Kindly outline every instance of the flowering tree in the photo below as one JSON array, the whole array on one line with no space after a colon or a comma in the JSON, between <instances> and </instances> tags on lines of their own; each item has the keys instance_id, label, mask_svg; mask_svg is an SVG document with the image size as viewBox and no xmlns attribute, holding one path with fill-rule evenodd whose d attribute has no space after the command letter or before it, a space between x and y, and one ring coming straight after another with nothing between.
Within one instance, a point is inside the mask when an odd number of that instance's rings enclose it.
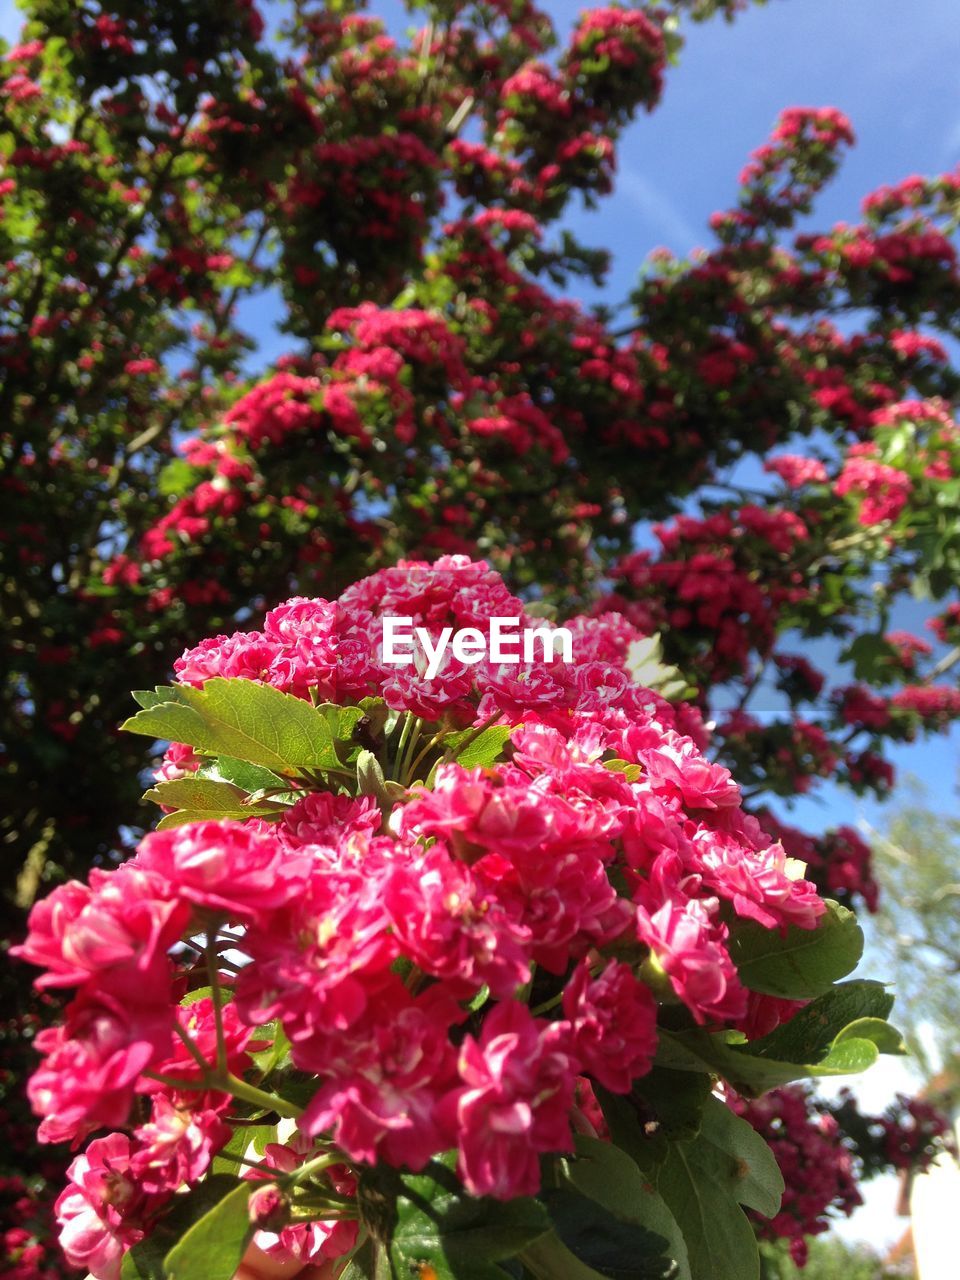
<instances>
[{"instance_id":1,"label":"flowering tree","mask_svg":"<svg viewBox=\"0 0 960 1280\"><path fill-rule=\"evenodd\" d=\"M2 824L7 904L29 905L40 885L95 867L78 901L153 822L139 798L144 740L117 732L132 687L164 680L184 646L256 621L295 593L332 600L364 575L405 555L486 557L525 606L610 616L640 645L634 675L674 699L669 725L736 778L746 849L774 838L841 907L876 901L868 846L848 827L804 833L785 822L782 804L826 778L883 795L893 781L882 747L944 726L960 713L960 694L944 679L956 655L890 627L889 613L907 589L941 600L932 640L959 641L960 447L952 411L959 383L939 338L956 336L958 176L912 179L866 198L861 220L817 235L795 230L853 138L849 122L832 110L788 110L743 173L737 202L714 217L714 246L686 262L655 255L623 308L589 312L561 295L579 276L602 280L607 255L576 244L560 221L573 198L592 202L612 189L618 134L639 111L655 108L678 43L676 17L732 16L741 4L696 0L589 11L566 33L530 4L423 5L417 30L400 40L351 7L290 2L276 53L250 0L31 1L23 41L2 63L0 318L5 656ZM237 322L237 305L260 298L280 307L287 352L266 367ZM155 961L190 927L177 875L144 906ZM279 684L270 639L224 648L208 677ZM190 802L170 804L196 820L210 812L186 771L212 752L179 750L160 772ZM850 673L831 685L799 650L827 636ZM639 885L613 886L651 919L673 898L665 871L651 902L634 901ZM657 549L636 550L636 524L655 519ZM728 1030L748 1014L722 1003L708 1015ZM159 1054L169 1031L165 1013L142 1042ZM143 1081L131 1065L111 1125ZM501 711L513 730L533 708L522 697ZM376 738L364 750L394 766L398 748ZM758 693L782 709L762 721L750 713ZM256 794L248 774L206 780ZM258 801L258 820L279 819L273 793ZM202 748L155 721L151 736ZM160 1202L141 1202L143 1223L159 1222ZM471 1040L485 1053L481 1007ZM407 707L429 726L437 708ZM60 1053L77 1041L69 1018ZM386 696L372 676L362 696ZM416 782L384 772L384 786Z\"/></svg>"},{"instance_id":2,"label":"flowering tree","mask_svg":"<svg viewBox=\"0 0 960 1280\"><path fill-rule=\"evenodd\" d=\"M329 601L298 598L267 612L263 630L206 640L176 662L177 683L141 693L127 730L172 742L150 797L167 813L127 863L60 887L35 907L20 955L43 969L39 987L76 989L60 1023L36 1036L43 1058L28 1087L44 1142L93 1140L71 1164L57 1210L66 1257L100 1279L183 1275L228 1280L251 1248L302 1265L343 1258L346 1276L538 1277L759 1277L757 1236L739 1205L775 1220L784 1188L778 1160L757 1131L711 1090L718 1079L748 1097L799 1078L850 1073L901 1047L882 983L843 980L858 963L864 940L851 912L827 900L743 808L731 772L702 755L703 727L696 711L640 685L631 673L644 636L617 614L570 619L571 660L504 661L490 649L497 619L514 618L549 638L492 569L461 556L380 571ZM407 618L433 639L468 629L488 652L447 656L437 671L392 663L384 638L384 619Z\"/></svg>"}]
</instances>

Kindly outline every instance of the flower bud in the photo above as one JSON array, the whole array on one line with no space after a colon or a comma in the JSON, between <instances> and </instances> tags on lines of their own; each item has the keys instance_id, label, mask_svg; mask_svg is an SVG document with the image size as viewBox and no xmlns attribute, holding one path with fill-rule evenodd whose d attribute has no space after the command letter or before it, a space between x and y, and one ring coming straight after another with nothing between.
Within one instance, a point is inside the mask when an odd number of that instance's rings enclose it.
<instances>
[{"instance_id":1,"label":"flower bud","mask_svg":"<svg viewBox=\"0 0 960 1280\"><path fill-rule=\"evenodd\" d=\"M290 1221L290 1202L278 1185L271 1183L257 1188L251 1192L248 1203L249 1220L256 1228L272 1232L280 1232Z\"/></svg>"}]
</instances>

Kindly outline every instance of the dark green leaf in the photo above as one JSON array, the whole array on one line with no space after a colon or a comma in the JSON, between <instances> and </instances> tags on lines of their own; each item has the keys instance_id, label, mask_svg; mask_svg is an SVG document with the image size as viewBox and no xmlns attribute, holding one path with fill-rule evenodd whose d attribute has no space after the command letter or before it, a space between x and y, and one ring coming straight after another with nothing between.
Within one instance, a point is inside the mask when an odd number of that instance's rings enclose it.
<instances>
[{"instance_id":1,"label":"dark green leaf","mask_svg":"<svg viewBox=\"0 0 960 1280\"><path fill-rule=\"evenodd\" d=\"M579 1193L595 1201L621 1221L642 1227L666 1240L665 1256L676 1264L675 1280L691 1280L686 1247L677 1223L666 1204L632 1158L612 1142L606 1142L578 1135L576 1139L576 1157L559 1163L563 1176Z\"/></svg>"},{"instance_id":2,"label":"dark green leaf","mask_svg":"<svg viewBox=\"0 0 960 1280\"><path fill-rule=\"evenodd\" d=\"M791 999L812 999L827 992L836 981L853 971L861 957L864 943L863 934L852 912L830 901L827 912L819 919L817 929L809 930L790 927L783 936L779 930L765 928L751 921L738 921L731 927L729 950L743 984L752 990Z\"/></svg>"},{"instance_id":3,"label":"dark green leaf","mask_svg":"<svg viewBox=\"0 0 960 1280\"><path fill-rule=\"evenodd\" d=\"M669 1243L664 1236L613 1213L595 1200L566 1187L543 1191L541 1198L548 1207L557 1237L574 1257L598 1274L611 1280L675 1280L680 1274L679 1264L668 1256Z\"/></svg>"},{"instance_id":4,"label":"dark green leaf","mask_svg":"<svg viewBox=\"0 0 960 1280\"><path fill-rule=\"evenodd\" d=\"M879 982L858 981L841 984L797 1013L789 1022L762 1038L748 1044L738 1033L711 1034L701 1029L678 1033L661 1031L657 1061L676 1069L697 1072L709 1071L721 1075L739 1091L750 1097L797 1079L859 1073L873 1065L881 1052L899 1052L899 1035L883 1020L893 1001Z\"/></svg>"}]
</instances>

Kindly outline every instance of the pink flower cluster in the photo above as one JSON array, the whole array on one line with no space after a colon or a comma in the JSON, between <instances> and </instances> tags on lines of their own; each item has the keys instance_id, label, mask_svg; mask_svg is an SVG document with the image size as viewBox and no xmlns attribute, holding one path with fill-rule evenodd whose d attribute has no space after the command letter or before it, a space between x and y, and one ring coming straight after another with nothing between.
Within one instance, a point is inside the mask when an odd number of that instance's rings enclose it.
<instances>
[{"instance_id":1,"label":"pink flower cluster","mask_svg":"<svg viewBox=\"0 0 960 1280\"><path fill-rule=\"evenodd\" d=\"M875 452L875 446L869 445L853 445L841 472L833 487L836 495L840 498L851 494L860 499L858 522L865 527L896 520L908 502L913 486L911 479L907 474L894 467L882 463L867 455Z\"/></svg>"},{"instance_id":2,"label":"pink flower cluster","mask_svg":"<svg viewBox=\"0 0 960 1280\"><path fill-rule=\"evenodd\" d=\"M809 1092L802 1086L788 1086L771 1091L753 1102L730 1095L727 1100L732 1109L748 1121L770 1145L784 1178L786 1190L780 1212L769 1221L751 1213L751 1219L762 1238L787 1240L794 1263L802 1267L807 1259L807 1237L823 1233L830 1228L832 1216L849 1216L863 1201L856 1184L856 1169L852 1153L843 1143L837 1120L831 1115L818 1113L812 1108Z\"/></svg>"},{"instance_id":3,"label":"pink flower cluster","mask_svg":"<svg viewBox=\"0 0 960 1280\"><path fill-rule=\"evenodd\" d=\"M738 918L769 928L814 928L825 907L812 883L795 877L784 852L741 807L739 789L727 769L709 762L663 698L633 682L626 663L637 632L618 614L573 620L574 661L464 664L448 654L436 676L384 661L383 616L411 618L436 638L444 627L489 629L491 617L514 617L541 628L486 564L448 556L435 564L405 563L353 585L336 601L294 599L268 613L262 630L209 639L179 659L178 679L199 688L214 675L258 681L305 699L352 705L379 696L396 715L383 765L395 784L389 799L363 794L358 782L300 777L278 817L188 822L149 834L127 864L60 887L34 909L20 956L41 967L40 986L78 989L61 1025L37 1037L44 1058L29 1086L43 1140L80 1140L107 1128L75 1161L59 1209L67 1254L103 1280L114 1280L123 1251L147 1233L178 1187L198 1181L227 1137L252 1045L276 1019L289 1043L293 1067L314 1079L293 1145L273 1154L274 1168L332 1148L342 1155L341 1194L357 1165L380 1163L419 1169L435 1154L456 1149L460 1175L470 1193L506 1198L537 1191L541 1153L569 1150L584 1078L621 1094L648 1070L656 1047L658 998L682 1002L699 1025L768 1029L792 1007L747 993L730 958L729 937ZM463 765L443 752L443 735L459 726L481 738L499 724L503 746L492 764ZM180 1002L198 983L194 940L204 935L216 958L220 998ZM279 1234L270 1247L293 1254L350 1247L329 1222L312 1243ZM166 776L190 770L200 759L182 744L171 747ZM137 1096L152 1104L146 1123L134 1113ZM218 1064L213 1088L199 1063Z\"/></svg>"}]
</instances>

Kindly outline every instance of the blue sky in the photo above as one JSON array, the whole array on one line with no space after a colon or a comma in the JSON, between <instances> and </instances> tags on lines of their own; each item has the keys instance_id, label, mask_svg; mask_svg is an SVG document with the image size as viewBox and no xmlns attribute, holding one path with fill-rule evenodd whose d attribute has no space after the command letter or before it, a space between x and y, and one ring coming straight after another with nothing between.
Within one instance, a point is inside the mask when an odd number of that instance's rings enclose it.
<instances>
[{"instance_id":1,"label":"blue sky","mask_svg":"<svg viewBox=\"0 0 960 1280\"><path fill-rule=\"evenodd\" d=\"M615 264L607 287L599 293L588 286L579 291L584 301L620 301L631 287L644 256L661 244L681 254L707 241L706 223L710 213L735 199L737 175L751 149L763 142L779 110L787 105L836 105L851 117L859 142L819 205L818 223L856 219L861 196L875 187L915 173L935 172L960 163L960 13L957 0L771 0L767 7L749 10L732 27L718 20L691 29L680 65L669 72L663 104L653 115L634 122L621 141L616 192L595 213L574 212L567 224L586 244L613 248ZM920 774L931 787L941 808L959 806L951 794L960 753L960 728L954 734L890 753L901 770ZM797 820L813 829L866 817L879 821L878 806L861 807L841 792L823 791L819 800L804 801L794 812ZM887 1184L871 1191L868 1204L845 1232L881 1243L900 1234L904 1223L893 1218L894 1190ZM876 1071L858 1089L868 1104L879 1108L906 1079L899 1063ZM545 3L563 36L584 5L566 0ZM0 35L15 40L20 23L11 0L0 0ZM374 6L396 29L406 24L398 2ZM920 630L920 610L913 606L896 623ZM274 336L260 326L265 346L276 352ZM284 7L274 0L273 13Z\"/></svg>"}]
</instances>

